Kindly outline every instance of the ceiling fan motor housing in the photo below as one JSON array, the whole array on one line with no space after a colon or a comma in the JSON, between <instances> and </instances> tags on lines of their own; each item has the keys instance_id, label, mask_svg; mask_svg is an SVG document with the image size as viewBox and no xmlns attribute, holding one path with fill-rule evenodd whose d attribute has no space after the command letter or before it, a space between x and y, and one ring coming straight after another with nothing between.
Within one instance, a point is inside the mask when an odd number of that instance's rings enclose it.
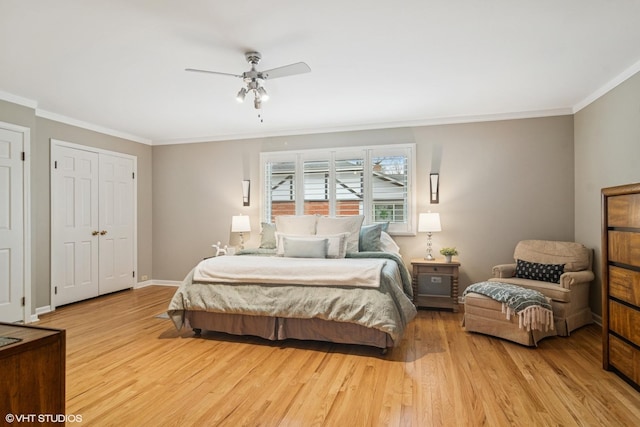
<instances>
[{"instance_id":1,"label":"ceiling fan motor housing","mask_svg":"<svg viewBox=\"0 0 640 427\"><path fill-rule=\"evenodd\" d=\"M245 55L247 62L253 65L257 65L260 62L261 58L261 54L258 52L246 52Z\"/></svg>"}]
</instances>

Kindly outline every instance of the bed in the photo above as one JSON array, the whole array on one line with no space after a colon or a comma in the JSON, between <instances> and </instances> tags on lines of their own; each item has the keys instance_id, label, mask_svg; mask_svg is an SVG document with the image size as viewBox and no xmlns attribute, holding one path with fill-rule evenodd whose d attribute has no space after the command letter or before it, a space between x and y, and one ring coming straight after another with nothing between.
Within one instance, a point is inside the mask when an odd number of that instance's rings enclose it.
<instances>
[{"instance_id":1,"label":"bed","mask_svg":"<svg viewBox=\"0 0 640 427\"><path fill-rule=\"evenodd\" d=\"M251 335L270 340L298 339L365 345L385 349L399 345L406 326L417 315L412 299L411 277L399 253L361 245L362 234L367 228L358 226L360 238L359 248L328 258L326 249L332 245L327 236L349 237L352 233L315 234L302 237L298 234L274 233L281 241L276 246L242 251L237 255L210 258L202 261L187 275L170 302L168 313L177 329L190 328L198 335L204 330L239 335ZM323 242L325 256L313 256L315 249L317 240ZM294 257L282 247L295 248ZM338 239L337 248L347 247ZM292 236L296 236L295 244L291 243Z\"/></svg>"}]
</instances>

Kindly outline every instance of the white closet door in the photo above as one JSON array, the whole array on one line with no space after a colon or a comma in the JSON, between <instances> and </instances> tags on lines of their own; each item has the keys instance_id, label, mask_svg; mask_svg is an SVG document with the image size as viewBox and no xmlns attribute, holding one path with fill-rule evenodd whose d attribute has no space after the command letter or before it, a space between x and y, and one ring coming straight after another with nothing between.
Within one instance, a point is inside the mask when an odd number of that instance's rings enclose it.
<instances>
[{"instance_id":1,"label":"white closet door","mask_svg":"<svg viewBox=\"0 0 640 427\"><path fill-rule=\"evenodd\" d=\"M24 292L24 264L23 247L24 243L23 206L23 185L22 170L23 166L21 156L23 148L23 133L0 128L0 321L11 322L23 320L23 309L22 300Z\"/></svg>"},{"instance_id":2,"label":"white closet door","mask_svg":"<svg viewBox=\"0 0 640 427\"><path fill-rule=\"evenodd\" d=\"M99 192L100 206L99 211L100 233L99 254L100 294L112 292L133 287L135 284L133 259L134 212L133 171L134 167L132 159L100 153L100 177Z\"/></svg>"},{"instance_id":3,"label":"white closet door","mask_svg":"<svg viewBox=\"0 0 640 427\"><path fill-rule=\"evenodd\" d=\"M52 149L51 230L52 237L51 258L51 275L52 285L56 287L54 305L61 305L97 296L99 292L98 259L99 254L98 191L98 153L56 145L52 145Z\"/></svg>"}]
</instances>

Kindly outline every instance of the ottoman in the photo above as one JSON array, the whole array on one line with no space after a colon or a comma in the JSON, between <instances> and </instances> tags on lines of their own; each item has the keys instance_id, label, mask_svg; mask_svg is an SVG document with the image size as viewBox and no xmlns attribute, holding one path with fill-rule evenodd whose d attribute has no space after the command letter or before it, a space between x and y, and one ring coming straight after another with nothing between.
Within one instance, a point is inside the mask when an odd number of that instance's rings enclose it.
<instances>
[{"instance_id":1,"label":"ottoman","mask_svg":"<svg viewBox=\"0 0 640 427\"><path fill-rule=\"evenodd\" d=\"M535 330L527 331L526 328L519 328L519 320L518 315L513 315L507 321L506 314L502 312L502 303L480 294L471 292L464 297L464 315L462 324L467 332L476 332L508 340L527 346L537 346L538 341L546 337L557 335L557 331L549 329L548 331L540 330Z\"/></svg>"}]
</instances>

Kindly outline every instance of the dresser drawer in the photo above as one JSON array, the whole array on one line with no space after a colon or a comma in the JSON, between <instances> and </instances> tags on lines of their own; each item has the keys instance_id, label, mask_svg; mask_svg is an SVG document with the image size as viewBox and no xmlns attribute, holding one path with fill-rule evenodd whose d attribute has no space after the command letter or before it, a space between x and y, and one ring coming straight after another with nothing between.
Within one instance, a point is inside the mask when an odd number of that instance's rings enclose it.
<instances>
[{"instance_id":1,"label":"dresser drawer","mask_svg":"<svg viewBox=\"0 0 640 427\"><path fill-rule=\"evenodd\" d=\"M609 227L629 227L640 228L640 193L629 194L614 196L608 198L607 222Z\"/></svg>"},{"instance_id":2,"label":"dresser drawer","mask_svg":"<svg viewBox=\"0 0 640 427\"><path fill-rule=\"evenodd\" d=\"M614 266L609 266L609 295L616 298L637 306L640 306L640 272L626 269Z\"/></svg>"},{"instance_id":3,"label":"dresser drawer","mask_svg":"<svg viewBox=\"0 0 640 427\"><path fill-rule=\"evenodd\" d=\"M609 231L608 236L608 252L609 262L617 262L638 267L640 267L640 233L631 231Z\"/></svg>"},{"instance_id":4,"label":"dresser drawer","mask_svg":"<svg viewBox=\"0 0 640 427\"><path fill-rule=\"evenodd\" d=\"M614 332L627 339L637 345L640 345L640 328L637 327L640 325L640 311L629 307L614 301L609 301L609 330Z\"/></svg>"},{"instance_id":5,"label":"dresser drawer","mask_svg":"<svg viewBox=\"0 0 640 427\"><path fill-rule=\"evenodd\" d=\"M637 384L640 383L640 351L629 345L615 336L609 335L609 361L611 365L631 380Z\"/></svg>"}]
</instances>

